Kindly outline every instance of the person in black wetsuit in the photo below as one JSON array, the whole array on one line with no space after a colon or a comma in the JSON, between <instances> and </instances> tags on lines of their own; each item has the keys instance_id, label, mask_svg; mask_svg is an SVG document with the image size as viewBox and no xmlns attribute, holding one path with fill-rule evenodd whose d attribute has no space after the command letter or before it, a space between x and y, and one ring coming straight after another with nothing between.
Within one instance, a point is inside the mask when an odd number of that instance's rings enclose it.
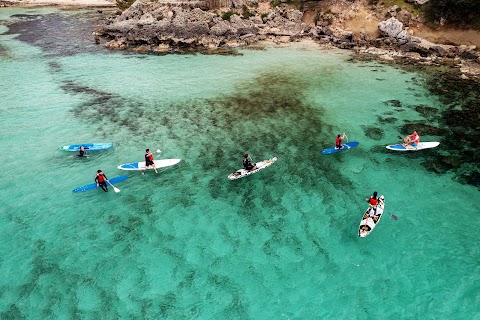
<instances>
[{"instance_id":1,"label":"person in black wetsuit","mask_svg":"<svg viewBox=\"0 0 480 320\"><path fill-rule=\"evenodd\" d=\"M82 157L86 155L86 153L85 148L82 146L80 146L79 153L79 155L77 156Z\"/></svg>"},{"instance_id":2,"label":"person in black wetsuit","mask_svg":"<svg viewBox=\"0 0 480 320\"><path fill-rule=\"evenodd\" d=\"M256 165L252 160L248 154L244 154L243 157L244 157L243 161L243 165L244 169L249 171L254 170L256 169Z\"/></svg>"},{"instance_id":3,"label":"person in black wetsuit","mask_svg":"<svg viewBox=\"0 0 480 320\"><path fill-rule=\"evenodd\" d=\"M97 175L96 173L95 181L97 184L97 186L101 187L103 191L108 192L108 189L106 181L108 180L108 179L101 170L97 170Z\"/></svg>"}]
</instances>

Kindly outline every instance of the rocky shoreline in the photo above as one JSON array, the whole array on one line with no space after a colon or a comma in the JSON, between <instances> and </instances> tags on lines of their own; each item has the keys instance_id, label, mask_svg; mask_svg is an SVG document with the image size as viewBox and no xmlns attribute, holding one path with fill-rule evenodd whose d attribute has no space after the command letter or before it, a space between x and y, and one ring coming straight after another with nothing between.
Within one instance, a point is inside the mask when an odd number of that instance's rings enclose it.
<instances>
[{"instance_id":1,"label":"rocky shoreline","mask_svg":"<svg viewBox=\"0 0 480 320\"><path fill-rule=\"evenodd\" d=\"M325 47L334 47L354 50L359 53L378 55L381 60L392 61L398 58L409 59L414 63L431 64L446 64L459 67L463 73L476 77L480 76L480 53L474 45L453 45L437 44L409 34L403 23L392 16L378 24L379 36L375 37L327 25L320 20L310 23L303 22L304 14L298 10L279 6L262 11L260 2L253 9L239 2L236 10L216 8L223 0L199 1L165 1L137 0L125 11L116 13L108 19L107 23L94 32L98 43L102 37L107 40L106 47L117 50L131 49L136 51L161 54L193 52L222 53L234 52L235 48L248 46L263 41L270 41L274 43L286 43L312 39Z\"/></svg>"}]
</instances>

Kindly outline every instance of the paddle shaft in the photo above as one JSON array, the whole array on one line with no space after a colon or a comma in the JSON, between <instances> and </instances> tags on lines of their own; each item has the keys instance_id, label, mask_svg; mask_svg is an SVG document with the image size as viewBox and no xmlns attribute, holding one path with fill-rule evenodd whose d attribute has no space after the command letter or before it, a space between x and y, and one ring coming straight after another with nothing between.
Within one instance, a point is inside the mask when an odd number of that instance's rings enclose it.
<instances>
[{"instance_id":1,"label":"paddle shaft","mask_svg":"<svg viewBox=\"0 0 480 320\"><path fill-rule=\"evenodd\" d=\"M111 183L110 182L109 180L106 180L109 185L113 188L116 193L121 192L119 191L121 190L116 187Z\"/></svg>"}]
</instances>

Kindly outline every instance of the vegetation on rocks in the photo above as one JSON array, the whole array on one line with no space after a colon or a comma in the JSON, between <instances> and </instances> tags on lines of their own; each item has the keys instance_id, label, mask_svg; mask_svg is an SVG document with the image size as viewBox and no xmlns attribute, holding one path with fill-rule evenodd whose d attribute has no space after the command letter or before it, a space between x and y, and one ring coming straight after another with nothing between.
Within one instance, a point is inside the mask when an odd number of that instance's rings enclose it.
<instances>
[{"instance_id":1,"label":"vegetation on rocks","mask_svg":"<svg viewBox=\"0 0 480 320\"><path fill-rule=\"evenodd\" d=\"M453 26L465 28L472 28L480 31L480 4L478 0L430 0L425 6L425 15L428 21L435 26L446 24Z\"/></svg>"}]
</instances>

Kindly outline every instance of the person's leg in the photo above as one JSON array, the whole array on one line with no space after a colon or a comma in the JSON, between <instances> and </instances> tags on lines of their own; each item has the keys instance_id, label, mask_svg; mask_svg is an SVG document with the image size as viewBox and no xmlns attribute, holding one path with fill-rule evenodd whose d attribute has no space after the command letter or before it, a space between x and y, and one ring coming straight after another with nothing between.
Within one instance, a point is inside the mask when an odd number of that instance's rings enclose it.
<instances>
[{"instance_id":1,"label":"person's leg","mask_svg":"<svg viewBox=\"0 0 480 320\"><path fill-rule=\"evenodd\" d=\"M104 192L108 192L108 188L106 183L104 182L101 184L100 185Z\"/></svg>"}]
</instances>

